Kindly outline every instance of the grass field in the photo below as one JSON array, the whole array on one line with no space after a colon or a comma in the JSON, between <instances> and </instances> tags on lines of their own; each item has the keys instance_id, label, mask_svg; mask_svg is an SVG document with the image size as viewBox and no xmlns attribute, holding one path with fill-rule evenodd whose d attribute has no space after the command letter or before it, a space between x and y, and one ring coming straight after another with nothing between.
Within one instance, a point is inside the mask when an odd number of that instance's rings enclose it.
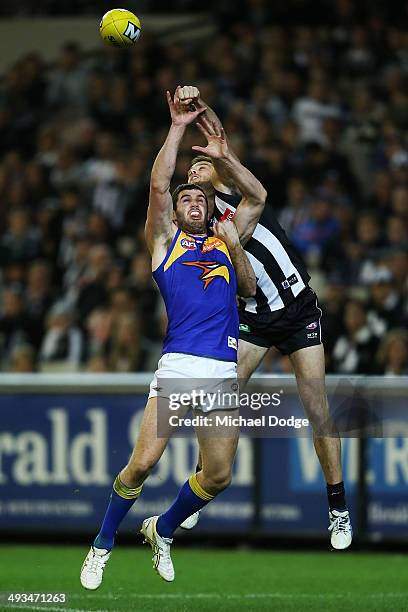
<instances>
[{"instance_id":1,"label":"grass field","mask_svg":"<svg viewBox=\"0 0 408 612\"><path fill-rule=\"evenodd\" d=\"M176 581L171 584L164 583L151 568L151 547L117 548L110 559L101 588L95 592L84 591L79 584L79 570L87 550L83 547L0 546L0 591L33 592L66 592L69 602L63 605L49 604L25 604L23 610L74 611L175 611L180 612L257 610L272 610L279 612L286 610L359 611L408 611L408 579L407 558L402 555L366 553L303 552L190 549L173 547L173 559L176 571Z\"/></svg>"}]
</instances>

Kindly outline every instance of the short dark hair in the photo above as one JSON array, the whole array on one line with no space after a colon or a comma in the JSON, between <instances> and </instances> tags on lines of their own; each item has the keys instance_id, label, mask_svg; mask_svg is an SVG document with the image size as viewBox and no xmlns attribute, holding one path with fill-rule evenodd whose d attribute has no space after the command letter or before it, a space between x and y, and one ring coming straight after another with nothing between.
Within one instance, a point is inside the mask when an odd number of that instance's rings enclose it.
<instances>
[{"instance_id":1,"label":"short dark hair","mask_svg":"<svg viewBox=\"0 0 408 612\"><path fill-rule=\"evenodd\" d=\"M176 187L172 194L173 208L175 211L177 206L178 197L180 193L181 192L185 190L197 190L201 192L204 196L207 204L208 206L208 199L206 194L203 188L196 184L184 183L185 184L181 184Z\"/></svg>"},{"instance_id":2,"label":"short dark hair","mask_svg":"<svg viewBox=\"0 0 408 612\"><path fill-rule=\"evenodd\" d=\"M190 165L190 168L197 163L202 162L207 162L213 164L213 160L211 157L203 155L200 155L193 158Z\"/></svg>"}]
</instances>

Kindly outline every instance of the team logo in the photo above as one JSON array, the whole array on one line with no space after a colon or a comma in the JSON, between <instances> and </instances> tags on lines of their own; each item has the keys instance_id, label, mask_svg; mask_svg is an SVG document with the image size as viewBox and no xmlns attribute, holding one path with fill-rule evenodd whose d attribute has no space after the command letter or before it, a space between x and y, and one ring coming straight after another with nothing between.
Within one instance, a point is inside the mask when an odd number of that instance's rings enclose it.
<instances>
[{"instance_id":1,"label":"team logo","mask_svg":"<svg viewBox=\"0 0 408 612\"><path fill-rule=\"evenodd\" d=\"M283 288L283 289L287 289L291 286L297 283L298 281L296 274L293 274L281 283Z\"/></svg>"},{"instance_id":2,"label":"team logo","mask_svg":"<svg viewBox=\"0 0 408 612\"><path fill-rule=\"evenodd\" d=\"M180 241L180 245L184 248L188 250L194 250L196 247L196 242L193 240L188 238L184 238Z\"/></svg>"},{"instance_id":3,"label":"team logo","mask_svg":"<svg viewBox=\"0 0 408 612\"><path fill-rule=\"evenodd\" d=\"M202 261L193 261L191 262L182 262L182 264L187 266L196 267L202 270L202 275L201 273L200 279L204 284L204 290L207 289L208 285L212 283L216 277L223 277L229 285L229 271L227 266L215 261L204 262Z\"/></svg>"},{"instance_id":4,"label":"team logo","mask_svg":"<svg viewBox=\"0 0 408 612\"><path fill-rule=\"evenodd\" d=\"M214 239L214 240L208 243L204 243L202 250L203 253L208 252L223 245L223 243L222 241L218 239Z\"/></svg>"},{"instance_id":5,"label":"team logo","mask_svg":"<svg viewBox=\"0 0 408 612\"><path fill-rule=\"evenodd\" d=\"M236 213L227 207L220 219L221 222L227 220L231 220L234 218L235 214Z\"/></svg>"},{"instance_id":6,"label":"team logo","mask_svg":"<svg viewBox=\"0 0 408 612\"><path fill-rule=\"evenodd\" d=\"M318 327L318 323L317 322L313 322L306 326L306 329L311 330L313 330L317 328Z\"/></svg>"}]
</instances>

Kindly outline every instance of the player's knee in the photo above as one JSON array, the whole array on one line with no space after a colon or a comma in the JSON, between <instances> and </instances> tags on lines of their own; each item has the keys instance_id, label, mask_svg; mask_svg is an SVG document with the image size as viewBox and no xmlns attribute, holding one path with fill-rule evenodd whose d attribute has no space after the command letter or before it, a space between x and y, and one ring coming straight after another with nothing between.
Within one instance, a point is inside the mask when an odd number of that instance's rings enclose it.
<instances>
[{"instance_id":1,"label":"player's knee","mask_svg":"<svg viewBox=\"0 0 408 612\"><path fill-rule=\"evenodd\" d=\"M321 427L328 421L330 417L327 404L324 400L320 401L313 400L304 403L303 401L306 415L310 422L313 427Z\"/></svg>"},{"instance_id":2,"label":"player's knee","mask_svg":"<svg viewBox=\"0 0 408 612\"><path fill-rule=\"evenodd\" d=\"M231 470L220 470L213 474L208 475L207 477L204 475L209 492L213 494L217 494L224 490L231 484L232 476Z\"/></svg>"},{"instance_id":3,"label":"player's knee","mask_svg":"<svg viewBox=\"0 0 408 612\"><path fill-rule=\"evenodd\" d=\"M146 479L156 464L157 463L156 459L151 456L144 456L142 457L138 457L130 460L128 464L127 469L130 474L131 478L136 482L138 482L142 479Z\"/></svg>"}]
</instances>

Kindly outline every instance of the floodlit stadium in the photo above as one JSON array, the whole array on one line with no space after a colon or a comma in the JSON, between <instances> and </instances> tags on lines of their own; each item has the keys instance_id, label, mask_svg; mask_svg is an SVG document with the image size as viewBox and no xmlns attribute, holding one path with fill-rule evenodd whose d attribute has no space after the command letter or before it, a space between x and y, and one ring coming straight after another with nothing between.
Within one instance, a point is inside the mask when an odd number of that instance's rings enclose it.
<instances>
[{"instance_id":1,"label":"floodlit stadium","mask_svg":"<svg viewBox=\"0 0 408 612\"><path fill-rule=\"evenodd\" d=\"M0 7L0 464L0 610L104 611L299 610L407 610L406 552L408 543L408 100L408 14L404 3L290 0L284 3L255 0L213 2L130 0L120 7L91 0L3 0Z\"/></svg>"}]
</instances>

